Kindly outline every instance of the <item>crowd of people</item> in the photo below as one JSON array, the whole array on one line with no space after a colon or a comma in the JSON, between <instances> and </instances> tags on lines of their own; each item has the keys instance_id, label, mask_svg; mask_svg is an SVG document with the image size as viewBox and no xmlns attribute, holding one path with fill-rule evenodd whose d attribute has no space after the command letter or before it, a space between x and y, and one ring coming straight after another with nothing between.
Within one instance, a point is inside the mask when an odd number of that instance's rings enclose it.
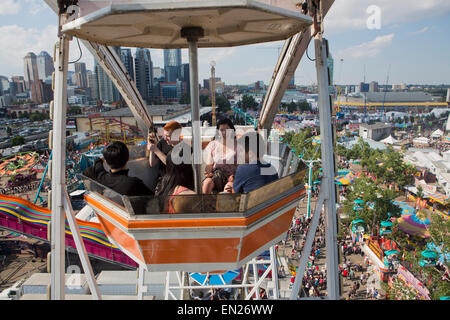
<instances>
[{"instance_id":1,"label":"crowd of people","mask_svg":"<svg viewBox=\"0 0 450 320\"><path fill-rule=\"evenodd\" d=\"M163 128L162 139L158 140L155 133L149 131L147 147L150 167L159 167L155 191L151 190L138 178L128 176L127 163L129 159L129 152L125 144L119 141L112 142L103 149L103 158L97 160L94 165L84 172L85 175L123 195L133 196L154 195L158 197L162 212L173 213L179 212L180 207L174 202L175 196L194 194L194 172L192 166L192 147L184 142L181 135L182 126L177 121L170 121ZM225 118L217 121L217 133L215 137L206 147L204 151L205 165L204 179L201 186L202 194L221 193L247 193L273 181L278 179L277 170L269 163L263 163L262 158L266 149L264 139L255 131L248 132L238 139L232 120ZM104 168L104 162L109 166L109 171ZM238 159L239 155L243 155L243 159Z\"/></svg>"},{"instance_id":2,"label":"crowd of people","mask_svg":"<svg viewBox=\"0 0 450 320\"><path fill-rule=\"evenodd\" d=\"M320 267L317 261L323 254L323 249L325 246L325 228L323 219L320 218L318 227L312 245L312 249L308 258L307 266L302 281L300 296L305 297L319 297L325 295L325 291L327 286L327 273L324 265ZM289 256L291 260L296 262L300 259L305 243L310 226L311 218L302 217L297 215L293 219L286 238L283 242L283 245L291 250ZM290 287L291 289L295 281L297 270L291 270Z\"/></svg>"}]
</instances>

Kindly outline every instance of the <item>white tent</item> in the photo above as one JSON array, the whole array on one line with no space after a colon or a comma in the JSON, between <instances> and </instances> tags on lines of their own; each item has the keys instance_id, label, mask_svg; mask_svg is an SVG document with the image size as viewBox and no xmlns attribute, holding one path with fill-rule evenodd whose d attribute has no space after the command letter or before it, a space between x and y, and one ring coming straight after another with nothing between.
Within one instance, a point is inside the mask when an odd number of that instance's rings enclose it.
<instances>
[{"instance_id":1,"label":"white tent","mask_svg":"<svg viewBox=\"0 0 450 320\"><path fill-rule=\"evenodd\" d=\"M398 142L398 140L396 140L396 139L391 136L393 135L388 135L390 136L380 141L381 142L385 143L386 144L390 144L390 145L394 144Z\"/></svg>"},{"instance_id":2,"label":"white tent","mask_svg":"<svg viewBox=\"0 0 450 320\"><path fill-rule=\"evenodd\" d=\"M429 143L429 139L425 137L420 137L413 139L413 143L422 144L427 144Z\"/></svg>"},{"instance_id":3,"label":"white tent","mask_svg":"<svg viewBox=\"0 0 450 320\"><path fill-rule=\"evenodd\" d=\"M443 136L444 132L442 130L438 129L434 131L431 135L432 138L439 138Z\"/></svg>"}]
</instances>

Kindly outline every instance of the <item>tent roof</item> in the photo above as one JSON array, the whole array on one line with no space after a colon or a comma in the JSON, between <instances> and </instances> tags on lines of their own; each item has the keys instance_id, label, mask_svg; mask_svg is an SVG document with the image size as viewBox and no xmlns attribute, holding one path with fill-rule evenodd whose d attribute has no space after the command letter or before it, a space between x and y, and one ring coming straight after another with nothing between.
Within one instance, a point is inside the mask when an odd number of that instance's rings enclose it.
<instances>
[{"instance_id":1,"label":"tent roof","mask_svg":"<svg viewBox=\"0 0 450 320\"><path fill-rule=\"evenodd\" d=\"M431 137L442 137L444 133L442 130L438 129L434 131L431 135Z\"/></svg>"},{"instance_id":2,"label":"tent roof","mask_svg":"<svg viewBox=\"0 0 450 320\"><path fill-rule=\"evenodd\" d=\"M389 135L388 137L380 141L381 142L389 144L393 144L399 141L397 140L396 139L391 136L393 135Z\"/></svg>"}]
</instances>

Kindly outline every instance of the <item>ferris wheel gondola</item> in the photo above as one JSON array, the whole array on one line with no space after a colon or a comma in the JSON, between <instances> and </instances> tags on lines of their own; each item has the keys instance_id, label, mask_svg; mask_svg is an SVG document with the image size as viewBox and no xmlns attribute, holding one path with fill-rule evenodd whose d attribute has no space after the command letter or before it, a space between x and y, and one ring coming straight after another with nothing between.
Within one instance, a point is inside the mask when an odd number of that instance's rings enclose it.
<instances>
[{"instance_id":1,"label":"ferris wheel gondola","mask_svg":"<svg viewBox=\"0 0 450 320\"><path fill-rule=\"evenodd\" d=\"M168 214L159 211L153 197L135 198L118 195L86 178L85 184L89 191L85 196L87 202L95 211L109 239L142 266L157 270L172 270L197 272L235 269L282 239L287 231L299 199L304 196L305 189L302 183L305 174L305 170L293 170L279 180L247 194L209 196L200 194L202 138L199 119L199 98L198 86L191 84L192 144L194 155L194 170L197 195L187 196L176 196L177 201L184 202L180 214ZM301 13L295 1L241 0L217 1L184 0L170 1L136 1L114 0L106 2L80 0L75 14L61 24L61 31L65 34L102 45L115 46L158 48L189 48L190 83L198 83L198 65L197 48L210 47L228 47L287 39L312 25L312 18Z\"/></svg>"}]
</instances>

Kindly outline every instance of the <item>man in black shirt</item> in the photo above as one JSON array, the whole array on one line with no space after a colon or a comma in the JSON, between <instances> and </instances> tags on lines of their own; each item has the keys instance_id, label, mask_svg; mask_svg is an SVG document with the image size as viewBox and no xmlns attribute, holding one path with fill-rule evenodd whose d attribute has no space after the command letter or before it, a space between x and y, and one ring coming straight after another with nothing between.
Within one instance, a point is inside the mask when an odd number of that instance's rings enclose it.
<instances>
[{"instance_id":1,"label":"man in black shirt","mask_svg":"<svg viewBox=\"0 0 450 320\"><path fill-rule=\"evenodd\" d=\"M135 177L128 177L128 169L125 169L127 163L129 159L129 152L127 146L122 142L117 141L107 145L103 151L104 159L97 159L94 166L87 169L84 174L89 177L92 178L101 184L123 195L133 196L152 195L153 193L141 180ZM103 162L104 160L111 168L109 172L104 169Z\"/></svg>"}]
</instances>

